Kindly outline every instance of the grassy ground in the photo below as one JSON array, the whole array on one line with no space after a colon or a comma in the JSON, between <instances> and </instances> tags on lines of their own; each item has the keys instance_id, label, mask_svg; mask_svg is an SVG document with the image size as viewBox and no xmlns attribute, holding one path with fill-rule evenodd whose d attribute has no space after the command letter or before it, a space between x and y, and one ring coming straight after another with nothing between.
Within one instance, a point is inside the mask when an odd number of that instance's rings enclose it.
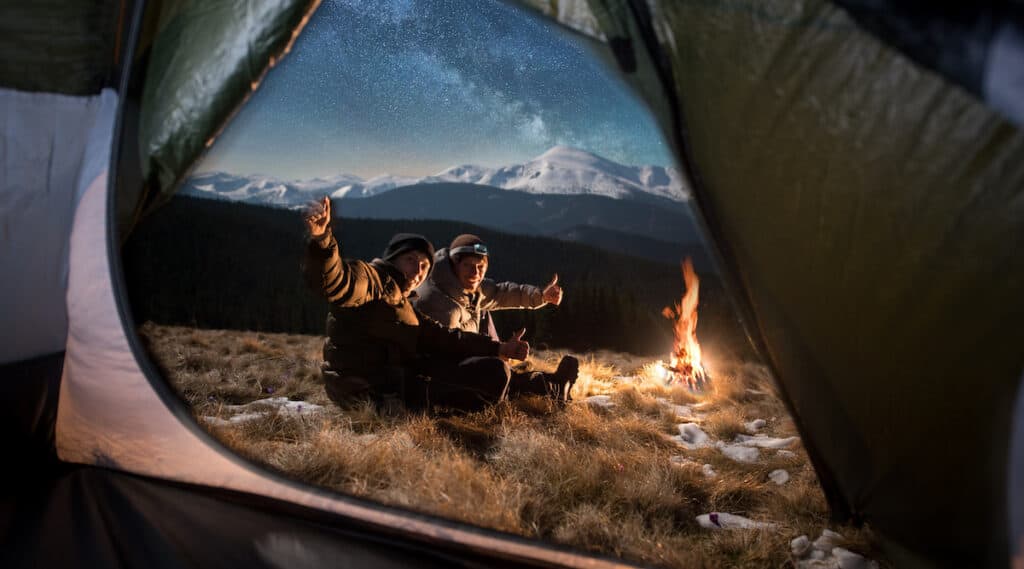
<instances>
[{"instance_id":1,"label":"grassy ground","mask_svg":"<svg viewBox=\"0 0 1024 569\"><path fill-rule=\"evenodd\" d=\"M697 397L681 387L662 387L649 361L610 352L582 355L581 375L574 391L575 403L560 411L543 400L534 398L503 404L479 413L450 418L379 414L370 406L344 411L331 404L324 393L318 372L322 337L193 329L146 324L140 331L159 366L192 408L199 421L239 454L306 482L389 504L529 537L548 540L633 561L667 567L774 567L798 565L790 550L790 540L802 534L814 541L828 525L825 501L815 475L799 442L782 452L763 448L756 463L735 462L713 447L686 450L671 439L681 421L671 404L692 406L702 429L714 438L729 442L754 418L767 421L761 432L778 438L797 435L763 367L749 363L718 365L710 392ZM275 409L251 420L231 422L241 405L272 397L286 397L318 411L293 414ZM694 517L714 511L726 512L776 524L772 529L711 530L700 527ZM836 526L846 548L879 560L881 555L868 531ZM536 369L553 369L562 353L542 352L530 356ZM614 406L606 408L583 401L590 395L608 395ZM777 486L767 475L778 468L789 473L789 482ZM706 463L718 474L705 476Z\"/></svg>"}]
</instances>

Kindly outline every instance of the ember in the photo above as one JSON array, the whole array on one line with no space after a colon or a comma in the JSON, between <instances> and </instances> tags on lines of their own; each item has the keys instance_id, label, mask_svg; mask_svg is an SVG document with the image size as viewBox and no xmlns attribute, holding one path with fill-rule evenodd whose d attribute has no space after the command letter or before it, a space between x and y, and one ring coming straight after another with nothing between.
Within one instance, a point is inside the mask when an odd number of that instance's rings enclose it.
<instances>
[{"instance_id":1,"label":"ember","mask_svg":"<svg viewBox=\"0 0 1024 569\"><path fill-rule=\"evenodd\" d=\"M673 352L669 364L665 366L668 372L666 382L670 384L682 380L693 390L702 390L711 379L701 362L701 349L696 337L697 312L699 289L699 280L693 268L691 260L687 257L682 264L682 269L685 286L685 292L681 300L672 306L663 309L663 315L673 321L675 339Z\"/></svg>"}]
</instances>

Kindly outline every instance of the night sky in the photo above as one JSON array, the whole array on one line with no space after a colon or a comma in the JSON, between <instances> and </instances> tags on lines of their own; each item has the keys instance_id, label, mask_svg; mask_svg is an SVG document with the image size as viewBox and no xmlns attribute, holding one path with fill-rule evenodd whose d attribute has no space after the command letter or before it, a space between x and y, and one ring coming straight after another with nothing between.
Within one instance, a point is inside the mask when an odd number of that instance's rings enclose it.
<instances>
[{"instance_id":1,"label":"night sky","mask_svg":"<svg viewBox=\"0 0 1024 569\"><path fill-rule=\"evenodd\" d=\"M215 144L197 171L221 170L237 174L264 174L289 179L306 179L348 173L369 177L380 174L429 175L458 164L497 166L530 160L558 143L580 148L622 163L672 165L670 153L647 110L623 82L570 33L519 8L494 0L324 0L288 56L269 73L262 85Z\"/></svg>"}]
</instances>

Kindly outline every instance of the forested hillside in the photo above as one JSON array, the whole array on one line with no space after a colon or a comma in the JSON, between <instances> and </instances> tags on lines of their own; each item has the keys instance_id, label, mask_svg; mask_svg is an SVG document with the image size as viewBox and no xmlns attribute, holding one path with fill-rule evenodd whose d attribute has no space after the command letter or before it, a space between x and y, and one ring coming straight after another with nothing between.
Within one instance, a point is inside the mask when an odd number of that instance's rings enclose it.
<instances>
[{"instance_id":1,"label":"forested hillside","mask_svg":"<svg viewBox=\"0 0 1024 569\"><path fill-rule=\"evenodd\" d=\"M300 269L305 246L304 227L299 212L178 196L139 225L123 247L123 262L133 317L139 323L150 321L199 327L315 334L323 333L326 302L305 286ZM527 339L536 344L577 350L612 349L646 355L666 354L671 346L670 323L660 315L662 307L678 299L684 290L679 267L636 258L580 244L541 237L508 234L462 223L441 221L348 219L343 208L333 224L345 256L366 259L378 256L393 233L403 230L424 233L440 248L459 233L478 233L492 249L491 278L543 285L557 272L567 294L562 305L533 311L498 311L495 318L502 335L524 324L528 329ZM719 352L746 355L747 345L719 283L702 274L699 337Z\"/></svg>"}]
</instances>

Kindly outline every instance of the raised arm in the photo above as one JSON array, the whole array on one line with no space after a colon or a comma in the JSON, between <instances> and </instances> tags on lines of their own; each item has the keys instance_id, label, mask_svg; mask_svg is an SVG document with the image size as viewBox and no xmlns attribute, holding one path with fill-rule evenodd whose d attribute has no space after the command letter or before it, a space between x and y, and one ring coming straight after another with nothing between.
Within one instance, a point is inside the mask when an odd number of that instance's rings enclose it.
<instances>
[{"instance_id":1,"label":"raised arm","mask_svg":"<svg viewBox=\"0 0 1024 569\"><path fill-rule=\"evenodd\" d=\"M330 200L326 195L322 201L312 204L306 211L305 221L310 238L305 257L303 269L308 285L325 296L329 302L345 306L357 306L379 297L383 288L378 274L369 264L358 260L342 260L339 246L330 228L331 210Z\"/></svg>"},{"instance_id":2,"label":"raised arm","mask_svg":"<svg viewBox=\"0 0 1024 569\"><path fill-rule=\"evenodd\" d=\"M550 282L543 289L536 286L507 282L496 283L492 280L486 278L481 285L481 290L484 296L482 307L487 310L494 310L512 308L538 308L547 304L560 305L563 295L561 287L557 284L558 278L556 273Z\"/></svg>"}]
</instances>

